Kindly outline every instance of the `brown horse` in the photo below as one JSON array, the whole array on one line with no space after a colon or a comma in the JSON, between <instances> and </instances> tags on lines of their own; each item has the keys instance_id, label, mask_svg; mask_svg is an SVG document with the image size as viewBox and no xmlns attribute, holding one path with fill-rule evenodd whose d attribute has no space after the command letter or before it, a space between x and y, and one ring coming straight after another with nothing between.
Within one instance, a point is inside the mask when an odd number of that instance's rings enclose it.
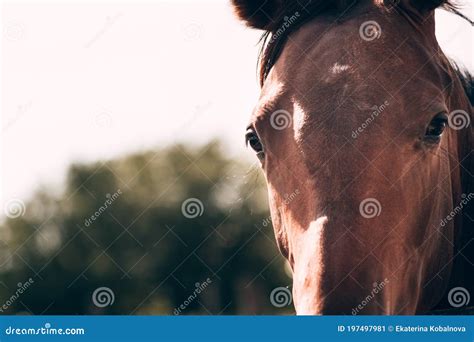
<instances>
[{"instance_id":1,"label":"brown horse","mask_svg":"<svg viewBox=\"0 0 474 342\"><path fill-rule=\"evenodd\" d=\"M293 300L298 314L415 314L466 306L474 292L474 191L473 186L474 172L472 90L472 79L458 70L443 54L436 40L434 10L439 6L460 14L449 2L437 0L359 1L257 0L232 0L237 15L251 27L264 30L264 44L260 58L261 94L246 134L247 143L256 152L267 180L272 220L278 245L293 270Z\"/></svg>"}]
</instances>

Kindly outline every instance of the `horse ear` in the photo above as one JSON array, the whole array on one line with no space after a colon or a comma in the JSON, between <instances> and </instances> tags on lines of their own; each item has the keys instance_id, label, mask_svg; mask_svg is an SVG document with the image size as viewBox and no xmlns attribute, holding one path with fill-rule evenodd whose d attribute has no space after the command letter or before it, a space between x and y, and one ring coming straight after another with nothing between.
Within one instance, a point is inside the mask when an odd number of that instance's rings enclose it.
<instances>
[{"instance_id":1,"label":"horse ear","mask_svg":"<svg viewBox=\"0 0 474 342\"><path fill-rule=\"evenodd\" d=\"M248 26L259 29L269 29L273 25L277 19L277 14L281 8L283 0L232 0L232 6L239 19L243 20Z\"/></svg>"}]
</instances>

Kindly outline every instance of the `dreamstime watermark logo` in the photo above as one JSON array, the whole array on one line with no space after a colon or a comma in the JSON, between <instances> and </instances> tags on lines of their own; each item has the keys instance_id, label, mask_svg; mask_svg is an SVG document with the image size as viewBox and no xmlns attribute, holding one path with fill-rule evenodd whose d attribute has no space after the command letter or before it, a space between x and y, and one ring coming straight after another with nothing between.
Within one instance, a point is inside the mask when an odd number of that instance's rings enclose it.
<instances>
[{"instance_id":1,"label":"dreamstime watermark logo","mask_svg":"<svg viewBox=\"0 0 474 342\"><path fill-rule=\"evenodd\" d=\"M203 33L203 25L199 23L195 22L194 22L186 24L182 28L183 33L186 41L191 41L200 38Z\"/></svg>"},{"instance_id":2,"label":"dreamstime watermark logo","mask_svg":"<svg viewBox=\"0 0 474 342\"><path fill-rule=\"evenodd\" d=\"M115 193L111 194L106 194L105 198L107 198L104 202L104 204L99 207L94 213L94 214L89 217L90 218L85 219L84 224L88 228L93 222L94 221L101 216L103 212L109 208L119 197L122 193L121 189L118 189Z\"/></svg>"},{"instance_id":3,"label":"dreamstime watermark logo","mask_svg":"<svg viewBox=\"0 0 474 342\"><path fill-rule=\"evenodd\" d=\"M375 105L370 109L372 110L370 115L357 129L352 132L352 138L355 139L376 119L382 112L384 112L389 103L388 101L384 101L384 103L379 106Z\"/></svg>"},{"instance_id":4,"label":"dreamstime watermark logo","mask_svg":"<svg viewBox=\"0 0 474 342\"><path fill-rule=\"evenodd\" d=\"M176 130L181 131L185 129L190 125L196 121L196 119L206 113L212 105L212 101L209 101L206 103L195 105L191 115L187 118L186 118L184 123ZM171 132L172 135L175 132Z\"/></svg>"},{"instance_id":5,"label":"dreamstime watermark logo","mask_svg":"<svg viewBox=\"0 0 474 342\"><path fill-rule=\"evenodd\" d=\"M271 293L270 294L270 301L272 305L278 308L281 308L290 305L292 302L292 295L290 290L286 287L278 287L274 289L273 289Z\"/></svg>"},{"instance_id":6,"label":"dreamstime watermark logo","mask_svg":"<svg viewBox=\"0 0 474 342\"><path fill-rule=\"evenodd\" d=\"M301 14L297 11L292 15L290 17L286 16L283 18L283 22L279 28L273 33L271 39L270 38L270 43L272 43L281 37L285 32L288 29L297 21Z\"/></svg>"},{"instance_id":7,"label":"dreamstime watermark logo","mask_svg":"<svg viewBox=\"0 0 474 342\"><path fill-rule=\"evenodd\" d=\"M188 198L182 203L181 210L184 217L192 219L201 216L204 212L204 206L202 202L199 199L195 198Z\"/></svg>"},{"instance_id":8,"label":"dreamstime watermark logo","mask_svg":"<svg viewBox=\"0 0 474 342\"><path fill-rule=\"evenodd\" d=\"M470 294L466 288L460 287L456 287L452 289L451 289L448 294L448 301L451 306L455 308L457 308L468 305L470 301Z\"/></svg>"},{"instance_id":9,"label":"dreamstime watermark logo","mask_svg":"<svg viewBox=\"0 0 474 342\"><path fill-rule=\"evenodd\" d=\"M86 331L82 328L55 328L49 323L45 323L43 327L36 328L32 327L24 328L25 327L19 328L10 326L5 329L5 334L8 335L84 335Z\"/></svg>"},{"instance_id":10,"label":"dreamstime watermark logo","mask_svg":"<svg viewBox=\"0 0 474 342\"><path fill-rule=\"evenodd\" d=\"M21 23L13 22L9 22L3 25L3 34L6 40L13 42L21 40L24 36L25 35L25 31L24 27Z\"/></svg>"},{"instance_id":11,"label":"dreamstime watermark logo","mask_svg":"<svg viewBox=\"0 0 474 342\"><path fill-rule=\"evenodd\" d=\"M107 128L112 126L112 117L109 113L105 112L102 112L97 115L96 115L94 119L97 126L101 128Z\"/></svg>"},{"instance_id":12,"label":"dreamstime watermark logo","mask_svg":"<svg viewBox=\"0 0 474 342\"><path fill-rule=\"evenodd\" d=\"M25 205L23 201L19 199L9 199L4 205L4 214L9 218L14 219L24 215L26 210L26 209Z\"/></svg>"},{"instance_id":13,"label":"dreamstime watermark logo","mask_svg":"<svg viewBox=\"0 0 474 342\"><path fill-rule=\"evenodd\" d=\"M371 302L376 295L382 291L385 286L389 283L389 281L386 277L382 282L378 283L379 282L374 282L373 284L373 288L370 293L370 294L365 297L358 306L352 309L352 315L356 315Z\"/></svg>"},{"instance_id":14,"label":"dreamstime watermark logo","mask_svg":"<svg viewBox=\"0 0 474 342\"><path fill-rule=\"evenodd\" d=\"M96 33L85 45L84 47L86 48L90 48L95 42L107 32L110 28L122 15L122 13L118 13L113 16L107 16L105 22L105 23L102 28L98 31Z\"/></svg>"},{"instance_id":15,"label":"dreamstime watermark logo","mask_svg":"<svg viewBox=\"0 0 474 342\"><path fill-rule=\"evenodd\" d=\"M294 189L296 190L289 194L285 194L283 197L283 199L282 203L286 206L290 204L290 203L294 201L294 199L300 195L300 190L298 189Z\"/></svg>"},{"instance_id":16,"label":"dreamstime watermark logo","mask_svg":"<svg viewBox=\"0 0 474 342\"><path fill-rule=\"evenodd\" d=\"M105 287L99 287L93 292L92 297L92 301L94 305L100 308L103 308L107 306L111 306L114 303L115 299L115 295L111 288Z\"/></svg>"},{"instance_id":17,"label":"dreamstime watermark logo","mask_svg":"<svg viewBox=\"0 0 474 342\"><path fill-rule=\"evenodd\" d=\"M465 207L469 202L471 200L474 198L474 193L473 193L466 194L462 194L460 203L455 207L453 209L446 217L441 220L440 226L443 227L457 215L462 212Z\"/></svg>"},{"instance_id":18,"label":"dreamstime watermark logo","mask_svg":"<svg viewBox=\"0 0 474 342\"><path fill-rule=\"evenodd\" d=\"M373 198L367 198L360 202L359 209L360 214L365 218L373 218L380 215L382 208L380 203L377 199Z\"/></svg>"},{"instance_id":19,"label":"dreamstime watermark logo","mask_svg":"<svg viewBox=\"0 0 474 342\"><path fill-rule=\"evenodd\" d=\"M286 207L287 206L297 198L301 193L299 189L294 189L296 190L289 194L285 194L283 198L283 203ZM269 215L262 220L262 226L265 227L266 227L271 224L272 220L271 219L271 215ZM261 228L256 225L254 226L259 229Z\"/></svg>"},{"instance_id":20,"label":"dreamstime watermark logo","mask_svg":"<svg viewBox=\"0 0 474 342\"><path fill-rule=\"evenodd\" d=\"M16 112L12 115L7 117L6 123L5 124L2 129L4 132L22 117L29 111L32 105L32 101L27 102L18 106Z\"/></svg>"},{"instance_id":21,"label":"dreamstime watermark logo","mask_svg":"<svg viewBox=\"0 0 474 342\"><path fill-rule=\"evenodd\" d=\"M448 116L448 123L449 127L455 130L462 130L460 129L467 128L470 124L470 117L468 113L466 111L462 110L453 110Z\"/></svg>"},{"instance_id":22,"label":"dreamstime watermark logo","mask_svg":"<svg viewBox=\"0 0 474 342\"><path fill-rule=\"evenodd\" d=\"M380 25L375 21L365 21L360 25L359 30L359 34L362 39L366 41L372 41L376 39L380 38L382 31Z\"/></svg>"},{"instance_id":23,"label":"dreamstime watermark logo","mask_svg":"<svg viewBox=\"0 0 474 342\"><path fill-rule=\"evenodd\" d=\"M0 312L3 312L2 313L8 309L30 286L34 283L34 279L30 278L25 282L23 283L20 282L17 284L17 288L14 294L4 302L2 306L0 306Z\"/></svg>"},{"instance_id":24,"label":"dreamstime watermark logo","mask_svg":"<svg viewBox=\"0 0 474 342\"><path fill-rule=\"evenodd\" d=\"M270 119L270 123L273 128L277 130L283 130L291 126L292 122L291 114L288 111L281 109L272 113Z\"/></svg>"},{"instance_id":25,"label":"dreamstime watermark logo","mask_svg":"<svg viewBox=\"0 0 474 342\"><path fill-rule=\"evenodd\" d=\"M197 282L195 285L195 288L193 292L182 304L177 307L173 310L174 315L178 315L182 313L182 311L186 309L198 296L201 293L212 283L212 279L208 278L206 280L201 283Z\"/></svg>"}]
</instances>

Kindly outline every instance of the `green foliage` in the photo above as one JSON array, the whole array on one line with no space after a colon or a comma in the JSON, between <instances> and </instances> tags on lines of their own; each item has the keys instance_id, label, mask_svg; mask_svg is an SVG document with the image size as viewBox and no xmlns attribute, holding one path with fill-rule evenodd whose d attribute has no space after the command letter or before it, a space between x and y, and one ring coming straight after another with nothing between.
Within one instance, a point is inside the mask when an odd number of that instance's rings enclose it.
<instances>
[{"instance_id":1,"label":"green foliage","mask_svg":"<svg viewBox=\"0 0 474 342\"><path fill-rule=\"evenodd\" d=\"M281 314L291 312L291 307L280 309L271 305L269 295L275 287L288 285L290 281L284 270L284 262L276 247L271 226L263 223L267 220L266 191L261 173L257 168L226 158L217 142L195 149L180 145L161 150L139 153L115 160L85 165L70 166L64 191L60 196L41 189L27 204L24 216L5 220L0 229L1 250L0 255L1 272L0 305L9 302L3 313L66 314L171 314L183 304L180 314ZM92 299L93 291L100 287L108 287L113 291L115 299L112 305L97 307ZM202 215L192 218L183 215L182 203L189 198L197 198L203 205ZM12 299L20 283L24 284L31 277L35 282L16 298ZM210 284L194 298L197 283L202 284L209 278Z\"/></svg>"}]
</instances>

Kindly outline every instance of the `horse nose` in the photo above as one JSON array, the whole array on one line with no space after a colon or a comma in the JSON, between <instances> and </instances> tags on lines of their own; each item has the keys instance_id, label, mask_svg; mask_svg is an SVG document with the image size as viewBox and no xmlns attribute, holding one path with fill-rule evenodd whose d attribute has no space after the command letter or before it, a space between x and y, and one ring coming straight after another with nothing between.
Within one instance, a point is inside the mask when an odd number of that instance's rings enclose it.
<instances>
[{"instance_id":1,"label":"horse nose","mask_svg":"<svg viewBox=\"0 0 474 342\"><path fill-rule=\"evenodd\" d=\"M373 277L381 276L378 269L373 267L375 260L359 258L351 233L345 231L338 220L329 216L321 216L310 223L298 239L297 244L293 249L295 257L293 279L293 293L295 306L297 313L303 315L326 314L351 314L371 291L374 282ZM364 306L363 313L376 313L379 309L376 304L382 301L381 292L374 296L375 300Z\"/></svg>"},{"instance_id":2,"label":"horse nose","mask_svg":"<svg viewBox=\"0 0 474 342\"><path fill-rule=\"evenodd\" d=\"M321 310L322 298L324 294L321 290L321 285L323 273L324 241L324 232L328 223L328 217L322 216L310 223L308 227L299 238L294 252L295 257L293 280L293 293L295 306L298 314L318 314Z\"/></svg>"}]
</instances>

